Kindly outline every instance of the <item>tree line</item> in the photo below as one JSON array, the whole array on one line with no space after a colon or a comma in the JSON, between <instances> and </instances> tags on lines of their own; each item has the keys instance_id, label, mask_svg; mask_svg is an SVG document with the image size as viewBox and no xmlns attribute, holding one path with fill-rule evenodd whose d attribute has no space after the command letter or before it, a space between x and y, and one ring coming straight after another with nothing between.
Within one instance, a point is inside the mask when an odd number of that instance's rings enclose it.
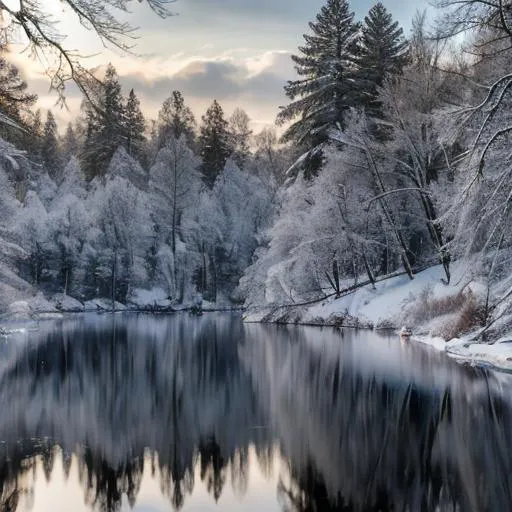
<instances>
[{"instance_id":1,"label":"tree line","mask_svg":"<svg viewBox=\"0 0 512 512\"><path fill-rule=\"evenodd\" d=\"M277 119L286 129L282 139L293 142L302 156L287 170L288 182L281 190L281 210L258 251L258 257L242 278L240 288L250 305L298 303L331 294L338 295L345 288L402 270L413 279L417 270L438 263L443 267L445 284L451 283L453 262L458 261L467 280L476 279L487 285L487 300L480 321L489 322L510 294L508 290L494 287L506 275L510 241L510 209L509 168L506 147L511 132L508 110L512 80L504 71L510 64L512 33L508 22L510 7L501 3L442 0L437 4L439 16L428 29L425 13L416 13L408 39L381 2L374 5L362 22L356 21L347 0L327 0L304 36L304 43L293 57L298 77L284 86L290 102L280 110ZM453 37L464 34L463 43L454 44Z\"/></svg>"},{"instance_id":2,"label":"tree line","mask_svg":"<svg viewBox=\"0 0 512 512\"><path fill-rule=\"evenodd\" d=\"M427 30L425 14L416 14L408 38L381 2L375 4L361 22L356 20L347 0L327 0L304 36L304 43L293 58L298 75L284 86L289 101L276 115L283 132L280 141L272 126L253 136L247 114L237 109L229 119L215 100L202 118L199 128L181 93L175 90L164 102L156 120L147 124L134 90L125 97L114 67L108 66L102 80L79 76L86 95L79 118L60 138L51 112L44 121L31 111L36 100L13 65L2 59L0 69L3 211L26 224L5 221L1 227L4 282L16 289L27 283L85 298L98 294L124 300L138 287L163 284L174 301L185 301L197 292L213 300L219 292L252 304L289 304L338 293L346 286L403 271L413 279L418 268L440 263L447 285L452 279L453 261L465 261L471 277L489 283L485 318L508 297L507 289L492 297L491 285L505 275L509 241L510 191L506 149L511 125L508 115L512 78L502 71L509 66L511 34L507 5L490 2L439 0L440 18ZM467 34L460 48L450 42L456 34ZM62 219L48 221L48 231L36 224L46 216ZM67 211L63 191L74 196ZM24 234L47 234L41 240Z\"/></svg>"},{"instance_id":3,"label":"tree line","mask_svg":"<svg viewBox=\"0 0 512 512\"><path fill-rule=\"evenodd\" d=\"M90 87L79 116L60 136L54 114L49 110L43 120L40 110L32 111L37 97L31 94L15 66L3 60L5 100L0 107L13 124L1 124L5 161L3 166L4 196L10 200L12 220L5 227L5 238L11 240L19 249L16 254L4 255L7 268L14 269L23 280L46 293L65 293L84 301L99 296L126 303L135 288L162 288L175 304L189 303L201 297L213 301L231 294L258 244L257 234L272 218L275 192L281 179L280 170L288 155L278 147L275 128L267 127L254 136L247 113L238 107L229 118L215 99L202 117L199 130L194 116L180 91L173 91L163 103L155 121L147 122L142 112L140 102L133 89L125 97L115 68L108 64L103 78Z\"/></svg>"}]
</instances>

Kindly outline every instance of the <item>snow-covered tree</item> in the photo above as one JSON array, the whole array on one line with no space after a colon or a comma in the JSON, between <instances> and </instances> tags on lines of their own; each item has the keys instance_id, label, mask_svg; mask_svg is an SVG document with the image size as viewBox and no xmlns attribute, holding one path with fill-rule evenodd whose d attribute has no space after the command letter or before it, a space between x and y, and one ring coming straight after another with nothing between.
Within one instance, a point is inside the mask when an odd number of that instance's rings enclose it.
<instances>
[{"instance_id":1,"label":"snow-covered tree","mask_svg":"<svg viewBox=\"0 0 512 512\"><path fill-rule=\"evenodd\" d=\"M184 135L189 146L193 147L195 139L195 131L196 121L191 109L185 103L185 101L180 91L173 91L170 97L165 100L158 114L157 128L157 145L158 149L162 148L171 139L179 139Z\"/></svg>"},{"instance_id":2,"label":"snow-covered tree","mask_svg":"<svg viewBox=\"0 0 512 512\"><path fill-rule=\"evenodd\" d=\"M250 128L250 118L244 110L240 108L236 108L229 119L229 129L231 137L232 151L232 158L240 169L244 169L250 154L250 142L252 131Z\"/></svg>"},{"instance_id":3,"label":"snow-covered tree","mask_svg":"<svg viewBox=\"0 0 512 512\"><path fill-rule=\"evenodd\" d=\"M192 216L193 205L197 203L201 181L198 169L200 162L199 158L195 156L187 144L186 136L182 135L179 139L169 139L166 145L159 152L155 162L150 171L149 195L152 218L157 227L159 245L158 254L159 265L167 281L167 288L170 296L182 302L185 291L185 286L189 286L192 273L189 268L192 262L186 260L187 249L186 240L190 238L185 217Z\"/></svg>"},{"instance_id":4,"label":"snow-covered tree","mask_svg":"<svg viewBox=\"0 0 512 512\"><path fill-rule=\"evenodd\" d=\"M124 111L124 128L126 140L125 142L125 146L129 155L136 158L142 156L144 151L145 135L145 121L140 106L140 102L133 89L131 89L127 99Z\"/></svg>"},{"instance_id":5,"label":"snow-covered tree","mask_svg":"<svg viewBox=\"0 0 512 512\"><path fill-rule=\"evenodd\" d=\"M382 3L378 2L370 10L364 20L357 58L358 71L361 81L365 84L362 101L371 115L381 116L380 107L377 100L378 88L382 87L386 78L400 73L408 58L408 44L403 35L403 31L397 22L392 20L392 16L386 9Z\"/></svg>"},{"instance_id":6,"label":"snow-covered tree","mask_svg":"<svg viewBox=\"0 0 512 512\"><path fill-rule=\"evenodd\" d=\"M105 186L98 185L90 198L88 207L94 212L96 229L90 234L92 244L95 250L90 257L88 272L96 283L96 291L102 296L109 297L114 301L125 301L134 286L144 283L146 276L145 256L148 240L149 221L145 195L127 180L118 176L108 177Z\"/></svg>"},{"instance_id":7,"label":"snow-covered tree","mask_svg":"<svg viewBox=\"0 0 512 512\"><path fill-rule=\"evenodd\" d=\"M126 141L124 130L124 109L122 93L117 73L113 65L109 64L106 69L104 79L95 92L94 101L100 105L97 107L86 103L87 128L82 155L85 173L89 180L99 175L103 175L113 155L119 146L124 145Z\"/></svg>"},{"instance_id":8,"label":"snow-covered tree","mask_svg":"<svg viewBox=\"0 0 512 512\"><path fill-rule=\"evenodd\" d=\"M36 286L40 286L43 275L43 272L49 270L48 265L52 249L51 243L50 226L47 210L34 192L30 191L27 195L22 209L18 217L19 231L22 236L22 245L26 252L28 257L27 263L29 267L31 282Z\"/></svg>"},{"instance_id":9,"label":"snow-covered tree","mask_svg":"<svg viewBox=\"0 0 512 512\"><path fill-rule=\"evenodd\" d=\"M205 183L212 188L218 175L222 172L228 157L232 151L228 127L228 123L225 119L223 109L215 99L202 118L199 141L201 158L202 158L201 170Z\"/></svg>"},{"instance_id":10,"label":"snow-covered tree","mask_svg":"<svg viewBox=\"0 0 512 512\"><path fill-rule=\"evenodd\" d=\"M311 194L311 182L306 180L303 175L299 175L291 187L282 190L281 202L282 207L277 219L265 238L265 246L261 246L256 253L258 259L249 267L240 281L239 294L247 298L246 305L253 307L268 304L287 304L295 301L299 293L313 292L318 293L318 282L315 275L313 259L309 251L313 248L311 244L303 244L307 239L307 234L310 210L312 205Z\"/></svg>"},{"instance_id":11,"label":"snow-covered tree","mask_svg":"<svg viewBox=\"0 0 512 512\"><path fill-rule=\"evenodd\" d=\"M58 186L56 202L61 198L72 193L77 198L81 200L85 199L87 195L85 176L81 168L79 160L75 157L71 157L71 158L64 169L62 182Z\"/></svg>"},{"instance_id":12,"label":"snow-covered tree","mask_svg":"<svg viewBox=\"0 0 512 512\"><path fill-rule=\"evenodd\" d=\"M80 297L85 278L84 249L87 243L92 220L91 214L87 209L83 200L78 196L82 195L79 188L74 191L77 195L72 192L65 191L67 187L62 190L63 195L59 195L58 199L54 200L49 216L49 223L55 252L53 258L55 274L54 282L57 286L57 291L67 294L72 294Z\"/></svg>"},{"instance_id":13,"label":"snow-covered tree","mask_svg":"<svg viewBox=\"0 0 512 512\"><path fill-rule=\"evenodd\" d=\"M272 216L271 198L267 186L258 178L240 170L233 160L229 160L223 172L218 178L212 191L212 195L221 214L221 223L217 226L221 239L215 250L217 277L220 286L227 290L233 289L236 285L244 270L250 263L254 252L257 246L257 235L259 231L267 227L267 222Z\"/></svg>"},{"instance_id":14,"label":"snow-covered tree","mask_svg":"<svg viewBox=\"0 0 512 512\"><path fill-rule=\"evenodd\" d=\"M309 153L307 165L308 174L316 174L321 162L321 146L327 139L327 131L339 125L343 126L346 111L355 104L360 84L357 79L355 57L356 45L358 38L358 29L354 22L354 13L350 11L347 0L328 0L317 16L316 21L310 23L311 34L304 34L305 44L299 48L300 54L292 56L300 79L291 81L285 86L286 94L292 102L281 110L277 121L282 124L292 121L282 137L284 141L292 140L305 145L308 150L314 150Z\"/></svg>"},{"instance_id":15,"label":"snow-covered tree","mask_svg":"<svg viewBox=\"0 0 512 512\"><path fill-rule=\"evenodd\" d=\"M121 145L115 152L108 166L107 173L108 177L120 177L125 179L138 189L144 191L146 191L148 187L148 174L142 167L139 162L129 155L126 149Z\"/></svg>"},{"instance_id":16,"label":"snow-covered tree","mask_svg":"<svg viewBox=\"0 0 512 512\"><path fill-rule=\"evenodd\" d=\"M73 156L78 156L79 152L79 143L77 135L72 123L68 123L65 134L62 141L62 146L64 157L69 160Z\"/></svg>"},{"instance_id":17,"label":"snow-covered tree","mask_svg":"<svg viewBox=\"0 0 512 512\"><path fill-rule=\"evenodd\" d=\"M55 182L59 183L62 178L62 160L59 141L57 124L51 110L48 110L45 124L44 124L41 149L41 155L43 164L49 175Z\"/></svg>"},{"instance_id":18,"label":"snow-covered tree","mask_svg":"<svg viewBox=\"0 0 512 512\"><path fill-rule=\"evenodd\" d=\"M19 230L20 224L16 222L16 218L20 211L21 205L16 198L16 192L8 175L27 164L25 154L4 140L0 138L0 293L0 310L31 291L29 284L20 277L18 270L27 260L28 254L22 247L23 235Z\"/></svg>"}]
</instances>

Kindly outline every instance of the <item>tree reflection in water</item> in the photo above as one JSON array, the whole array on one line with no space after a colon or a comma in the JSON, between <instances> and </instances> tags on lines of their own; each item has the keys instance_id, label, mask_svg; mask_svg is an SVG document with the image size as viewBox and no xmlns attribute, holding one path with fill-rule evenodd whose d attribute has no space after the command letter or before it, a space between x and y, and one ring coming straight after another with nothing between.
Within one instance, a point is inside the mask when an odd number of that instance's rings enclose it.
<instances>
[{"instance_id":1,"label":"tree reflection in water","mask_svg":"<svg viewBox=\"0 0 512 512\"><path fill-rule=\"evenodd\" d=\"M347 333L344 338L330 330L280 327L244 326L236 316L220 315L200 317L102 316L88 315L46 325L26 339L13 339L4 350L0 370L0 510L17 511L22 496L27 504L35 497L26 477L39 467L50 482L55 462L60 456L65 476L75 459L86 504L93 510L118 511L124 500L135 506L146 470L159 480L161 491L178 510L201 484L211 495L212 505L219 500L228 483L242 503L251 485L251 467L255 466L264 477L275 482L279 504L284 511L344 510L349 511L508 510L511 502L511 410L507 397L511 388L504 377L456 365L441 356L368 333ZM275 467L276 457L282 460L284 467Z\"/></svg>"}]
</instances>

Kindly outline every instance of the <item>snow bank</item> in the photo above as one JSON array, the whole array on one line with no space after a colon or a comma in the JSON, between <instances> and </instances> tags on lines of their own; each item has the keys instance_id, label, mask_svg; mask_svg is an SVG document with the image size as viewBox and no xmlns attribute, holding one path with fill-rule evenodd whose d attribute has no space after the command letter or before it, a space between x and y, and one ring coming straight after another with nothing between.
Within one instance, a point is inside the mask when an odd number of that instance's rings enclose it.
<instances>
[{"instance_id":1,"label":"snow bank","mask_svg":"<svg viewBox=\"0 0 512 512\"><path fill-rule=\"evenodd\" d=\"M68 312L84 312L84 305L79 301L67 295L61 294L57 294L53 299L55 304L55 308L59 311Z\"/></svg>"},{"instance_id":2,"label":"snow bank","mask_svg":"<svg viewBox=\"0 0 512 512\"><path fill-rule=\"evenodd\" d=\"M512 340L499 341L491 344L473 342L467 337L451 340L446 345L446 351L448 355L459 360L468 362L474 365L491 367L512 372Z\"/></svg>"},{"instance_id":3,"label":"snow bank","mask_svg":"<svg viewBox=\"0 0 512 512\"><path fill-rule=\"evenodd\" d=\"M338 299L331 298L308 307L261 308L249 310L245 316L245 321L276 322L282 322L289 318L294 318L296 323L331 325L339 325L379 328L399 328L403 323L407 323L405 316L406 311L423 292L427 287L436 298L452 295L460 291L462 284L447 286L440 281L445 276L441 265L428 269L418 274L412 280L406 275L395 277L376 283L375 287L368 285L361 288Z\"/></svg>"},{"instance_id":4,"label":"snow bank","mask_svg":"<svg viewBox=\"0 0 512 512\"><path fill-rule=\"evenodd\" d=\"M84 311L90 312L95 311L112 311L112 302L110 299L102 298L97 298L84 303ZM123 311L127 309L125 305L116 301L114 304L114 309L117 311Z\"/></svg>"},{"instance_id":5,"label":"snow bank","mask_svg":"<svg viewBox=\"0 0 512 512\"><path fill-rule=\"evenodd\" d=\"M135 289L130 297L128 302L137 308L144 309L148 308L153 309L161 308L164 309L171 309L171 302L168 297L168 294L161 287L156 287L149 290L145 289Z\"/></svg>"},{"instance_id":6,"label":"snow bank","mask_svg":"<svg viewBox=\"0 0 512 512\"><path fill-rule=\"evenodd\" d=\"M7 315L9 319L18 320L22 320L31 318L32 314L29 303L28 301L15 301L9 305L7 311Z\"/></svg>"},{"instance_id":7,"label":"snow bank","mask_svg":"<svg viewBox=\"0 0 512 512\"><path fill-rule=\"evenodd\" d=\"M332 298L307 306L285 307L261 307L248 310L244 316L246 322L292 323L312 325L324 325L371 328L378 329L389 328L396 331L405 324L412 328L413 335L410 341L428 345L437 350L445 352L450 356L473 364L484 365L512 371L512 331L504 332L500 338L495 337L492 344L478 343L473 340L479 332L477 327L472 327L470 332L461 337L447 342L442 336L452 331L460 317L465 297L474 298L476 303L483 302L486 290L481 283L464 279L465 267L455 264L452 268L452 284L446 285L441 281L444 276L443 266L436 266L419 273L411 281L406 275L394 277L377 283L374 287L367 285L338 299ZM445 304L454 306L452 310L443 311L441 307ZM429 311L430 304L437 304L437 312Z\"/></svg>"}]
</instances>

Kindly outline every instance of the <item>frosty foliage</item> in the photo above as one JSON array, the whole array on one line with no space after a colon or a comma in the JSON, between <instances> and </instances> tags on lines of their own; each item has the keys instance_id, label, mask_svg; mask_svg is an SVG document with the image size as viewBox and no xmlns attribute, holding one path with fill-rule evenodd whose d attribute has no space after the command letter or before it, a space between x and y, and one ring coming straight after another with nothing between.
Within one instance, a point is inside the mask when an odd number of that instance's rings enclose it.
<instances>
[{"instance_id":1,"label":"frosty foliage","mask_svg":"<svg viewBox=\"0 0 512 512\"><path fill-rule=\"evenodd\" d=\"M201 188L201 179L198 169L200 161L188 146L186 136L182 135L179 139L171 137L158 153L154 165L150 168L149 191L149 203L150 215L154 223L156 244L161 247L156 252L158 274L164 279L169 296L183 301L186 290L190 288L193 272L193 266L192 261L197 259L194 254L193 260L186 261L190 256L192 236L190 232L190 221L195 215L194 207Z\"/></svg>"},{"instance_id":2,"label":"frosty foliage","mask_svg":"<svg viewBox=\"0 0 512 512\"><path fill-rule=\"evenodd\" d=\"M148 177L146 172L138 162L130 156L125 148L121 146L114 153L107 172L109 176L122 178L126 180L139 190L147 190L147 185Z\"/></svg>"},{"instance_id":3,"label":"frosty foliage","mask_svg":"<svg viewBox=\"0 0 512 512\"><path fill-rule=\"evenodd\" d=\"M181 92L173 91L152 123L145 120L135 90L126 96L114 66L108 64L103 83L93 82L80 114L61 139L52 113L17 111L27 134L4 130L0 142L0 285L0 309L22 293L59 294L114 307L157 289L164 295L155 306L181 307L205 300L220 303L226 298L252 306L284 306L319 300L365 283L374 286L382 279L403 272L412 280L419 269L441 263L444 283L450 285L453 260L466 260L470 278L479 277L488 283L484 317L491 320L495 311L507 309L510 283L496 291L492 284L509 278L512 231L512 168L509 151L511 129L512 76L503 72L510 62L510 49L501 36L510 29L499 17L484 18L473 43L467 42L475 57L471 62L440 40L429 36L423 15L415 16L409 40L380 2L359 23L346 0L326 0L293 60L299 77L284 86L290 104L281 108L277 121L285 126L281 141L275 128L267 126L253 136L250 118L240 107L229 113L214 99L198 125ZM445 1L444 6L463 6L455 12L480 12L486 2ZM0 76L0 104L10 106L6 78ZM456 17L447 20L466 31L471 27ZM21 91L27 86L14 76Z\"/></svg>"}]
</instances>

